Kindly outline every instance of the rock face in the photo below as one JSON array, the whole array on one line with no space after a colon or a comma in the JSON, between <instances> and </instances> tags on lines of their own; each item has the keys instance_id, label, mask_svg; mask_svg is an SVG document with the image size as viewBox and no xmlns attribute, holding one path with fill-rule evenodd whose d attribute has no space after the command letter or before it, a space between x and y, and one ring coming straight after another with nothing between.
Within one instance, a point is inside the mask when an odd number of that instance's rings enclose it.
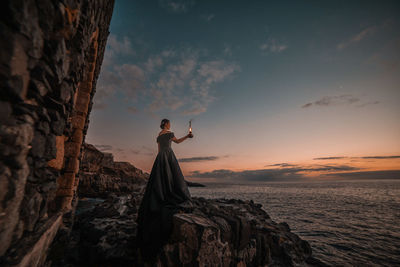
<instances>
[{"instance_id":1,"label":"rock face","mask_svg":"<svg viewBox=\"0 0 400 267\"><path fill-rule=\"evenodd\" d=\"M87 0L83 1L55 0L1 0L0 33L1 37L0 62L0 225L0 265L36 266L42 264L45 258L47 249L59 227L68 220L68 212L72 210L76 196L75 192L77 184L76 174L79 169L80 150L85 136L94 93L107 40L114 0Z\"/></svg>"},{"instance_id":2,"label":"rock face","mask_svg":"<svg viewBox=\"0 0 400 267\"><path fill-rule=\"evenodd\" d=\"M114 162L112 153L105 153L101 152L92 145L88 144L84 144L82 152L83 156L81 161L81 165L79 173L79 180L78 193L79 197L107 197L108 194L112 193L119 194L128 193L139 190L146 185L149 174L144 172L127 162Z\"/></svg>"},{"instance_id":3,"label":"rock face","mask_svg":"<svg viewBox=\"0 0 400 267\"><path fill-rule=\"evenodd\" d=\"M81 200L78 205L75 223L67 249L63 248L58 255L55 248L51 257L53 266L147 266L200 266L322 266L323 264L313 257L310 245L289 230L289 226L285 223L278 224L271 220L267 213L262 209L260 204L231 199L214 199L194 198L194 209L187 212L183 210L173 216L174 229L169 240L153 263L144 263L136 245L136 221L137 211L142 195L138 193L119 196L112 194L104 201L91 199Z\"/></svg>"}]
</instances>

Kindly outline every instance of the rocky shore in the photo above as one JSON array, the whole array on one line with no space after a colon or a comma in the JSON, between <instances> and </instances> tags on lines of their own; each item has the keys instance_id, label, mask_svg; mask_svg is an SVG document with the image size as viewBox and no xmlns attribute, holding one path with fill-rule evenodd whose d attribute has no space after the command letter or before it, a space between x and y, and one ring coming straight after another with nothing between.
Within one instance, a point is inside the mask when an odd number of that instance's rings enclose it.
<instances>
[{"instance_id":1,"label":"rocky shore","mask_svg":"<svg viewBox=\"0 0 400 267\"><path fill-rule=\"evenodd\" d=\"M163 248L160 255L156 259L155 266L322 266L323 264L313 257L310 245L292 232L286 223L275 223L261 207L252 201L245 201L233 199L215 199L193 198L194 206L193 210L187 211L183 210L173 216L174 229L168 242ZM77 207L74 227L67 244L58 243L58 249L55 245L49 257L52 261L52 266L141 266L145 265L136 246L136 219L138 206L141 198L141 193L118 195L112 194L106 199L81 199Z\"/></svg>"},{"instance_id":2,"label":"rocky shore","mask_svg":"<svg viewBox=\"0 0 400 267\"><path fill-rule=\"evenodd\" d=\"M85 144L80 174L79 194L80 198L75 211L74 223L72 229L60 230L51 248L48 258L47 266L324 266L321 262L313 257L309 243L290 231L289 226L285 223L275 223L260 205L253 202L234 199L215 199L193 198L193 208L180 210L173 218L173 231L168 242L152 263L144 262L136 243L136 222L138 208L143 195L148 175L128 163L114 162L111 154L101 152L91 145Z\"/></svg>"}]
</instances>

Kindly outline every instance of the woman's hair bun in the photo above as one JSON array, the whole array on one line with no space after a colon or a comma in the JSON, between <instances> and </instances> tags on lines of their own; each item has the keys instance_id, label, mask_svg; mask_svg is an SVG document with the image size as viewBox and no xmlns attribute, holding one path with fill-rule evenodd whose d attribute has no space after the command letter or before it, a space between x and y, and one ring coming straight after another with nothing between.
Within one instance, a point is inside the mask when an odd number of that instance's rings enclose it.
<instances>
[{"instance_id":1,"label":"woman's hair bun","mask_svg":"<svg viewBox=\"0 0 400 267\"><path fill-rule=\"evenodd\" d=\"M164 119L161 121L160 128L163 129L164 129L165 124L169 122L169 120L168 119Z\"/></svg>"}]
</instances>

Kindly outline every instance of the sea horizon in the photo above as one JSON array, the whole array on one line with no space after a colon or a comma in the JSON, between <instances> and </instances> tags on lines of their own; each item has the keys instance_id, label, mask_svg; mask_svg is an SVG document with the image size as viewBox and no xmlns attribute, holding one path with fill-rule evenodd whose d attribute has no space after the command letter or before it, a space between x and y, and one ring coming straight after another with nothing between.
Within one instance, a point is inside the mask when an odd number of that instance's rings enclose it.
<instances>
[{"instance_id":1,"label":"sea horizon","mask_svg":"<svg viewBox=\"0 0 400 267\"><path fill-rule=\"evenodd\" d=\"M274 222L287 222L292 231L311 244L313 255L329 265L338 266L351 266L364 264L370 266L392 266L400 264L400 256L397 252L400 245L400 228L398 224L400 217L400 179L356 180L291 182L266 182L258 184L208 184L204 187L190 187L192 197L239 199L246 201L251 200L255 203L261 204L263 209L268 213Z\"/></svg>"},{"instance_id":2,"label":"sea horizon","mask_svg":"<svg viewBox=\"0 0 400 267\"><path fill-rule=\"evenodd\" d=\"M203 182L200 180L189 181L192 182L202 184L207 186L230 185L240 185L249 186L264 185L280 183L286 183L290 184L299 183L310 183L333 182L366 182L389 181L399 181L400 183L400 178L396 179L390 178L384 179L386 178L366 179L328 179L320 178L322 179L314 178L313 179L295 180L270 181L256 182L248 182L250 181L242 182Z\"/></svg>"}]
</instances>

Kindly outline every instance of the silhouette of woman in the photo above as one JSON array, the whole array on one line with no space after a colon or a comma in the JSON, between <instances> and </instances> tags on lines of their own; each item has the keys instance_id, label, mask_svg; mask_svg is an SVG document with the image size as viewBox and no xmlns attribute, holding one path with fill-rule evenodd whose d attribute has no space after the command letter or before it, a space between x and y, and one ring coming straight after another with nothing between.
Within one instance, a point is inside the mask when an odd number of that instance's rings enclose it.
<instances>
[{"instance_id":1,"label":"silhouette of woman","mask_svg":"<svg viewBox=\"0 0 400 267\"><path fill-rule=\"evenodd\" d=\"M142 258L147 259L154 258L159 253L161 248L166 242L172 231L172 215L181 209L190 209L192 206L191 197L185 180L177 160L171 146L171 140L178 144L189 138L193 138L193 134L190 133L179 139L175 137L173 132L169 131L171 122L167 119L163 119L160 126L162 130L159 134L156 140L158 144L158 153L153 165L143 197L138 211L137 224L138 222L137 243L141 250Z\"/></svg>"}]
</instances>

